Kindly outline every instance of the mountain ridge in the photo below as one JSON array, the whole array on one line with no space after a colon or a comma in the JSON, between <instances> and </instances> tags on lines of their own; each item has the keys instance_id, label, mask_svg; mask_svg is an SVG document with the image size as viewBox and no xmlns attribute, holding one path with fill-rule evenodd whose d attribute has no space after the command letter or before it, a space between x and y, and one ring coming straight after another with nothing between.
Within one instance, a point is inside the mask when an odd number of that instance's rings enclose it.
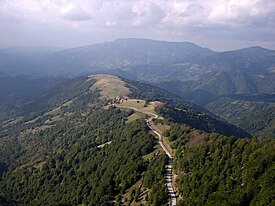
<instances>
[{"instance_id":1,"label":"mountain ridge","mask_svg":"<svg viewBox=\"0 0 275 206\"><path fill-rule=\"evenodd\" d=\"M138 204L167 205L169 194L165 183L172 180L165 180L166 166L169 159L157 145L157 141L151 133L153 130L162 135L163 144L169 145L174 158L173 171L175 175L177 204L184 205L187 199L192 204L198 203L202 205L209 204L214 201L220 204L234 204L239 205L243 203L256 202L266 205L272 201L272 181L274 176L272 172L272 162L275 158L273 149L274 139L260 141L255 138L237 138L231 136L234 131L238 134L235 127L218 119L213 115L204 113L205 109L183 100L175 95L171 95L166 91L146 84L104 74L80 77L51 84L42 95L34 97L32 101L20 102L16 105L8 104L7 111L14 106L29 109L16 114L1 122L0 139L0 192L4 199L0 201L5 202L9 200L21 202L25 205L89 205L127 205L131 203ZM223 126L227 126L231 133L227 136L222 135ZM160 118L148 120L147 115L151 116L152 112ZM165 105L160 100L167 101Z\"/></svg>"},{"instance_id":2,"label":"mountain ridge","mask_svg":"<svg viewBox=\"0 0 275 206\"><path fill-rule=\"evenodd\" d=\"M176 42L160 41L135 38L137 39L120 39L110 42L68 49L50 53L44 55L40 54L27 55L14 53L6 54L0 53L0 71L12 75L26 74L36 76L65 76L70 77L89 74L106 73L121 76L126 78L155 84L173 92L173 88L176 88L177 94L183 97L187 97L187 93L196 93L198 89L205 95L210 94L214 96L238 94L246 94L265 93L269 94L275 91L275 51L266 49L259 47L251 47L238 50L221 52L216 52L189 42ZM200 101L199 96L193 101ZM217 87L222 88L217 91Z\"/></svg>"}]
</instances>

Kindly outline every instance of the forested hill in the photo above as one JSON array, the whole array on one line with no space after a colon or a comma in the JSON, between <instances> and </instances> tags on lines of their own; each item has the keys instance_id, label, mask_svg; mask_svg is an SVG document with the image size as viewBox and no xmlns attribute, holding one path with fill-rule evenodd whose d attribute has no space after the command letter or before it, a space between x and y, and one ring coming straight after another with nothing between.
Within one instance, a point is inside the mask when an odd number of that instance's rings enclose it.
<instances>
[{"instance_id":1,"label":"forested hill","mask_svg":"<svg viewBox=\"0 0 275 206\"><path fill-rule=\"evenodd\" d=\"M204 143L206 139L215 142L221 139L222 143L227 145L232 139L231 135L241 136L244 132L231 125L224 122L205 110L163 90L144 84L123 79L108 75L93 75L88 77L84 77L68 80L51 79L49 84L43 82L40 96L36 91L30 94L32 100L21 96L17 99L16 89L11 90L12 102L7 98L1 103L0 158L0 195L3 201L17 202L23 205L89 205L127 205L133 202L144 205L166 205L168 201L168 192L165 185L165 166L168 160L161 150L157 145L157 141L151 134L145 120L146 116L130 109L121 109L113 107L114 102L124 104L131 102L149 112L156 112L166 108L180 109L184 114L180 119L173 119L164 113L159 114L165 118L155 125L160 126L167 123L167 137L171 136L171 141L180 140L173 143L176 154L185 151L183 145L192 146L197 141ZM176 124L188 130L180 130L183 134L173 134L173 129ZM264 170L268 169L270 164L268 159L268 168L263 167L264 162L254 163ZM184 188L177 193L182 196L186 192ZM239 140L251 143L251 139ZM220 129L225 125L227 126L226 130ZM177 164L183 164L181 158ZM190 171L194 169L190 162ZM262 156L264 149L258 153ZM181 176L182 167L178 169ZM230 134L223 131L231 130ZM177 188L181 187L179 182ZM191 134L198 138L194 138Z\"/></svg>"},{"instance_id":2,"label":"forested hill","mask_svg":"<svg viewBox=\"0 0 275 206\"><path fill-rule=\"evenodd\" d=\"M228 136L234 136L242 138L247 137L252 137L249 133L223 120L217 116L203 108L197 105L187 101L185 101L180 97L170 93L168 91L146 84L135 81L125 80L126 84L128 81L128 86L133 92L128 96L135 98L139 98L147 100L158 100L167 104L157 110L159 113L167 118L179 123L190 125L191 127L209 132L216 132Z\"/></svg>"}]
</instances>

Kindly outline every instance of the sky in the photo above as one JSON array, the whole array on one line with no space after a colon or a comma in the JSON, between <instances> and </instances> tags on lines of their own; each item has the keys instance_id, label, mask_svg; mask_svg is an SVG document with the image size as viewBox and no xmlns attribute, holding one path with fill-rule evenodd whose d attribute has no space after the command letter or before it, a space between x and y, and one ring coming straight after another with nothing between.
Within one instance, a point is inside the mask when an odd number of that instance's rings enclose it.
<instances>
[{"instance_id":1,"label":"sky","mask_svg":"<svg viewBox=\"0 0 275 206\"><path fill-rule=\"evenodd\" d=\"M0 48L15 46L42 46L68 48L89 45L113 40L121 38L146 38L158 40L176 41L180 42L185 41L189 41L197 44L217 51L232 50L252 46L260 46L271 49L275 49L275 0L0 0Z\"/></svg>"}]
</instances>

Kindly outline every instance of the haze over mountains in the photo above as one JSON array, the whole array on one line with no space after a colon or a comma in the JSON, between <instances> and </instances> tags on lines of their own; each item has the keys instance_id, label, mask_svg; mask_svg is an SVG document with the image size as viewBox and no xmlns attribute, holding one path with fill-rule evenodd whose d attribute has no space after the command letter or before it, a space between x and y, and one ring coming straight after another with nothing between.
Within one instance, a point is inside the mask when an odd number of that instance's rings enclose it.
<instances>
[{"instance_id":1,"label":"haze over mountains","mask_svg":"<svg viewBox=\"0 0 275 206\"><path fill-rule=\"evenodd\" d=\"M270 111L266 108L273 108L275 85L275 51L259 47L252 47L233 51L217 52L199 46L189 42L176 42L158 41L146 39L119 39L115 41L70 49L60 50L57 48L44 48L40 47L30 48L19 47L4 49L0 50L0 78L4 78L8 82L7 76L28 75L34 77L45 78L54 76L64 78L91 74L106 73L120 76L125 78L149 83L165 89L184 98L210 110L216 114L235 124L240 125L241 120L235 115L236 119L228 116L227 113L236 113L237 108L233 106L234 101L243 101L242 103L252 104L265 103L266 107L263 111ZM223 97L228 97L232 103L228 111L228 102L219 100ZM273 121L272 112L267 112L268 120L267 126ZM273 134L274 123L272 123L268 130L269 135ZM245 113L246 122L258 119L247 117L247 110ZM219 104L218 108L212 106Z\"/></svg>"},{"instance_id":2,"label":"haze over mountains","mask_svg":"<svg viewBox=\"0 0 275 206\"><path fill-rule=\"evenodd\" d=\"M184 96L199 93L205 95L251 94L256 93L270 93L274 92L275 82L275 51L266 49L259 47L252 47L239 50L224 52L215 52L209 49L200 47L194 44L187 42L173 42L157 41L145 39L120 39L115 41L83 47L68 49L59 51L40 48L29 49L31 48L14 48L4 49L0 51L0 71L12 75L16 75L25 74L37 76L49 75L60 76L72 76L90 73L107 73L116 74L127 78L155 83L176 93Z\"/></svg>"}]
</instances>

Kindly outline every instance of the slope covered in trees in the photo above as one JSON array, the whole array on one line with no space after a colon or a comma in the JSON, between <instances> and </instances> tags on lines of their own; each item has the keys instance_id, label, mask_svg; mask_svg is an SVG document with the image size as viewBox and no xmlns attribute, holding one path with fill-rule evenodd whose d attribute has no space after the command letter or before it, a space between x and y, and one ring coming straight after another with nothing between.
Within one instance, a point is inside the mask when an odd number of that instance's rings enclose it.
<instances>
[{"instance_id":1,"label":"slope covered in trees","mask_svg":"<svg viewBox=\"0 0 275 206\"><path fill-rule=\"evenodd\" d=\"M34 94L33 102L20 97L13 113L6 115L1 122L0 139L0 201L26 205L126 205L130 203L158 205L167 205L168 197L164 176L167 157L156 148L156 141L150 132L143 118L127 121L134 111L113 108L111 103L116 100L105 98L98 89L91 89L96 80L84 77L52 84L39 97ZM241 204L248 205L271 205L274 192L274 140L260 141L253 139L239 139L222 135L233 135L240 136L246 133L230 124L225 123L209 112L199 107L165 91L145 84L124 80L125 84L130 90L129 98L142 98L145 103L151 100L159 100L167 104L158 108L159 114L164 117L163 122L172 126L165 134L173 143L177 181L176 186L180 200L179 204L200 205L212 205L216 203L231 205ZM6 109L14 106L5 104Z\"/></svg>"},{"instance_id":2,"label":"slope covered in trees","mask_svg":"<svg viewBox=\"0 0 275 206\"><path fill-rule=\"evenodd\" d=\"M166 133L170 140L174 140L173 145L176 152L174 162L175 171L177 175L177 184L179 199L178 205L274 205L275 179L274 173L275 159L275 139L263 141L255 139L238 139L230 137L226 137L213 133L212 134L193 129L188 126L171 123L171 127Z\"/></svg>"},{"instance_id":3,"label":"slope covered in trees","mask_svg":"<svg viewBox=\"0 0 275 206\"><path fill-rule=\"evenodd\" d=\"M70 131L70 135L75 144L66 143L69 146L59 148L60 152L50 155L45 161L31 165L25 165L8 174L1 185L1 191L8 196L29 205L52 205L56 204L71 205L83 204L100 205L110 205L116 195L122 194L133 184L141 178L142 172L146 171L148 163L141 157L152 151L155 144L154 138L147 132L144 122L136 122L129 124L119 125L117 129L113 128L111 134L101 131L102 135L108 135L107 139L112 141L112 143L102 148L96 147L97 134L98 130L92 130L88 131L79 128L75 131ZM104 128L102 123L88 122L94 124L99 130ZM114 121L119 121L117 114ZM66 134L69 131L63 130Z\"/></svg>"},{"instance_id":4,"label":"slope covered in trees","mask_svg":"<svg viewBox=\"0 0 275 206\"><path fill-rule=\"evenodd\" d=\"M213 100L206 105L206 108L230 122L244 129L249 132L255 136L263 139L275 137L275 95L253 95L249 96L239 95L238 96L224 97Z\"/></svg>"},{"instance_id":5,"label":"slope covered in trees","mask_svg":"<svg viewBox=\"0 0 275 206\"><path fill-rule=\"evenodd\" d=\"M166 204L168 197L163 174L165 170L166 159L158 153L152 160L142 158L155 150L156 140L149 132L144 120L140 120L128 123L127 119L132 113L131 111L125 112L112 108L107 109L106 106L109 100L100 97L98 89L94 91L90 89L94 81L87 78L72 80L71 85L66 82L57 86L58 90L51 90L35 100L31 103L40 106L35 113L30 115L33 111L23 111L21 121L6 125L2 123L4 129L0 133L0 152L1 180L0 193L3 197L3 202L10 200L25 205L70 205L85 204L98 205L126 204L132 200L125 198L120 198L138 181L144 176L145 181L143 187L146 192L146 201L156 204ZM150 162L155 161L161 163L159 166ZM160 173L149 172L155 170Z\"/></svg>"}]
</instances>

